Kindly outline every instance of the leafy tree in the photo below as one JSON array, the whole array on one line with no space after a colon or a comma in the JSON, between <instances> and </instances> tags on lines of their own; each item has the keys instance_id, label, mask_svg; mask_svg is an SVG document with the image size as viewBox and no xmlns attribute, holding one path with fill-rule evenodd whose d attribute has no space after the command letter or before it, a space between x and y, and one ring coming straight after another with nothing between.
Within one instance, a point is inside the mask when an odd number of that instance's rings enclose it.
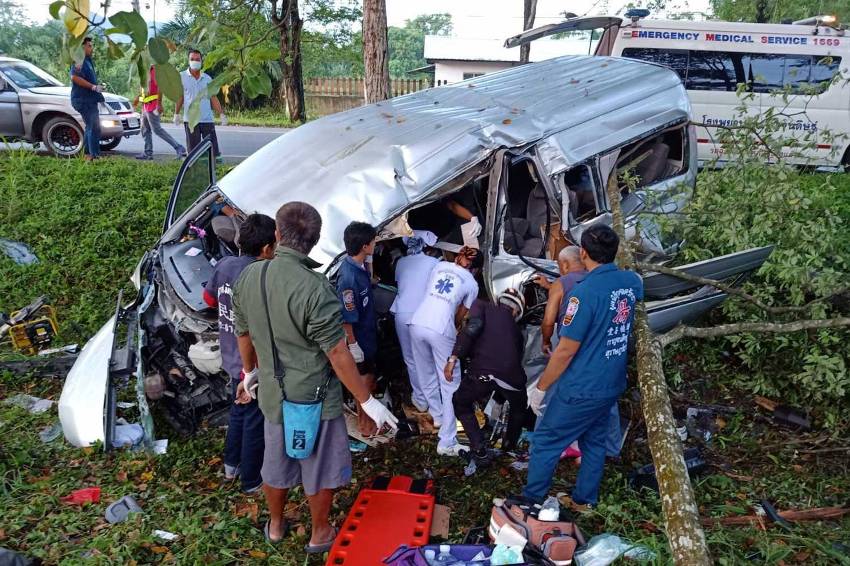
<instances>
[{"instance_id":1,"label":"leafy tree","mask_svg":"<svg viewBox=\"0 0 850 566\"><path fill-rule=\"evenodd\" d=\"M426 35L449 35L452 30L451 15L447 13L421 15L411 20L407 20L403 28L393 27L388 27L389 58L390 73L392 77L410 77L407 72L413 69L422 67L427 64L424 55L424 39Z\"/></svg>"},{"instance_id":2,"label":"leafy tree","mask_svg":"<svg viewBox=\"0 0 850 566\"><path fill-rule=\"evenodd\" d=\"M711 6L717 17L723 20L766 23L767 22L780 22L784 20L798 20L817 15L830 14L837 15L840 21L850 21L850 4L845 0L711 0Z\"/></svg>"},{"instance_id":3,"label":"leafy tree","mask_svg":"<svg viewBox=\"0 0 850 566\"><path fill-rule=\"evenodd\" d=\"M0 0L0 29L1 29L14 24L24 24L26 19L24 16L23 9L19 2L11 0Z\"/></svg>"}]
</instances>

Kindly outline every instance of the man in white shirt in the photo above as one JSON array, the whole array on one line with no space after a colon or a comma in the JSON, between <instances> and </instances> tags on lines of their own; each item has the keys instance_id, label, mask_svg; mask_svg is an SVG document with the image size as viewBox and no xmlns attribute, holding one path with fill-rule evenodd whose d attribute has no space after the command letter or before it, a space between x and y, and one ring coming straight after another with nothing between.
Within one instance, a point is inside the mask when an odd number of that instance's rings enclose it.
<instances>
[{"instance_id":1,"label":"man in white shirt","mask_svg":"<svg viewBox=\"0 0 850 566\"><path fill-rule=\"evenodd\" d=\"M465 316L478 294L478 285L472 273L482 265L484 259L476 248L463 247L453 262L441 261L434 267L428 279L425 294L411 320L410 328L417 379L422 385L430 413L439 429L438 455L457 456L469 449L458 443L456 436L456 423L452 401L453 392L459 387L461 375L459 365L455 366L451 381L445 378L443 371L454 347L457 334L456 329Z\"/></svg>"},{"instance_id":2,"label":"man in white shirt","mask_svg":"<svg viewBox=\"0 0 850 566\"><path fill-rule=\"evenodd\" d=\"M227 125L227 119L217 96L209 94L208 88L212 82L212 78L201 70L203 65L202 55L200 51L194 49L189 51L189 68L180 74L183 90L183 96L176 102L174 121L175 125L183 124L189 153L205 138L209 137L212 143L216 162L222 162L222 158L215 129L213 110L220 116L222 126ZM190 108L196 99L199 109L199 122L193 129L189 128L189 118Z\"/></svg>"},{"instance_id":3,"label":"man in white shirt","mask_svg":"<svg viewBox=\"0 0 850 566\"><path fill-rule=\"evenodd\" d=\"M420 411L426 411L429 405L421 381L417 374L410 331L410 321L425 295L430 274L439 260L424 253L425 247L433 246L437 240L436 235L426 230L415 230L413 237L403 238L407 249L406 256L399 259L396 264L395 275L398 286L397 295L390 309L394 316L396 329L411 385L413 405Z\"/></svg>"}]
</instances>

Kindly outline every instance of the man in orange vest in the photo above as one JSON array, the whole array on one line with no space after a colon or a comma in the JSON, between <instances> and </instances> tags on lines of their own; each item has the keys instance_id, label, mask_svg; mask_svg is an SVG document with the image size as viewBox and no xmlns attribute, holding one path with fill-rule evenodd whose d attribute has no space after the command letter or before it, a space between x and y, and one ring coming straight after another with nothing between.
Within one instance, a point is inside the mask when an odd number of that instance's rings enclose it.
<instances>
[{"instance_id":1,"label":"man in orange vest","mask_svg":"<svg viewBox=\"0 0 850 566\"><path fill-rule=\"evenodd\" d=\"M140 102L142 106L141 131L144 141L144 152L136 156L137 160L153 160L153 133L155 133L175 150L178 158L186 157L186 149L164 130L160 122L160 118L163 112L162 99L156 80L154 67L150 66L147 92L143 89L133 102L135 108Z\"/></svg>"}]
</instances>

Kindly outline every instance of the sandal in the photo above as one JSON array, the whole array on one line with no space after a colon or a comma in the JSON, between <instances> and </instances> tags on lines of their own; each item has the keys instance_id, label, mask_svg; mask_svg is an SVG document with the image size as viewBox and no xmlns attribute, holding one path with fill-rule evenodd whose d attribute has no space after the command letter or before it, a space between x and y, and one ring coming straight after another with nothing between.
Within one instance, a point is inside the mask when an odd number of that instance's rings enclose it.
<instances>
[{"instance_id":1,"label":"sandal","mask_svg":"<svg viewBox=\"0 0 850 566\"><path fill-rule=\"evenodd\" d=\"M304 547L305 552L309 554L319 554L327 552L332 548L339 533L339 531L337 528L333 528L334 532L333 538L327 542L316 545L308 544Z\"/></svg>"},{"instance_id":2,"label":"sandal","mask_svg":"<svg viewBox=\"0 0 850 566\"><path fill-rule=\"evenodd\" d=\"M266 542L274 546L279 544L286 538L289 533L289 528L290 526L288 521L284 521L283 525L282 534L280 538L281 539L273 540L270 535L270 519L268 519L265 524L263 530L264 537Z\"/></svg>"}]
</instances>

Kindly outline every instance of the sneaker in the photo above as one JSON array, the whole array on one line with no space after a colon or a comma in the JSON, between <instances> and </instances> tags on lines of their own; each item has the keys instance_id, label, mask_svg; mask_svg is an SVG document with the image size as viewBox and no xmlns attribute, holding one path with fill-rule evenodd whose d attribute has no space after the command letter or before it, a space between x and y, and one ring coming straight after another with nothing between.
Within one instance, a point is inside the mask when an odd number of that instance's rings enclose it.
<instances>
[{"instance_id":1,"label":"sneaker","mask_svg":"<svg viewBox=\"0 0 850 566\"><path fill-rule=\"evenodd\" d=\"M260 483L253 487L247 489L243 488L242 492L246 494L251 494L256 493L260 491L263 485L263 484L262 480Z\"/></svg>"},{"instance_id":2,"label":"sneaker","mask_svg":"<svg viewBox=\"0 0 850 566\"><path fill-rule=\"evenodd\" d=\"M437 451L438 455L442 456L451 457L455 457L462 456L464 453L469 451L469 447L456 443L449 447L444 448L438 446Z\"/></svg>"},{"instance_id":3,"label":"sneaker","mask_svg":"<svg viewBox=\"0 0 850 566\"><path fill-rule=\"evenodd\" d=\"M143 153L135 156L135 159L140 160L153 160L153 156L152 155L148 155Z\"/></svg>"},{"instance_id":4,"label":"sneaker","mask_svg":"<svg viewBox=\"0 0 850 566\"><path fill-rule=\"evenodd\" d=\"M240 476L240 466L233 466L225 464L224 467L224 476L226 480L230 481L234 480Z\"/></svg>"},{"instance_id":5,"label":"sneaker","mask_svg":"<svg viewBox=\"0 0 850 566\"><path fill-rule=\"evenodd\" d=\"M416 409L418 411L423 413L428 411L428 407L427 403L421 403L414 399L412 400L412 404Z\"/></svg>"},{"instance_id":6,"label":"sneaker","mask_svg":"<svg viewBox=\"0 0 850 566\"><path fill-rule=\"evenodd\" d=\"M224 161L222 156L216 156L215 158L215 162L218 164L223 164Z\"/></svg>"},{"instance_id":7,"label":"sneaker","mask_svg":"<svg viewBox=\"0 0 850 566\"><path fill-rule=\"evenodd\" d=\"M180 146L176 149L176 155L178 159L186 158L187 154L186 147Z\"/></svg>"},{"instance_id":8,"label":"sneaker","mask_svg":"<svg viewBox=\"0 0 850 566\"><path fill-rule=\"evenodd\" d=\"M480 451L471 451L471 457L475 462L478 469L484 468L488 466L492 463L493 459L493 455L490 451L483 447Z\"/></svg>"}]
</instances>

